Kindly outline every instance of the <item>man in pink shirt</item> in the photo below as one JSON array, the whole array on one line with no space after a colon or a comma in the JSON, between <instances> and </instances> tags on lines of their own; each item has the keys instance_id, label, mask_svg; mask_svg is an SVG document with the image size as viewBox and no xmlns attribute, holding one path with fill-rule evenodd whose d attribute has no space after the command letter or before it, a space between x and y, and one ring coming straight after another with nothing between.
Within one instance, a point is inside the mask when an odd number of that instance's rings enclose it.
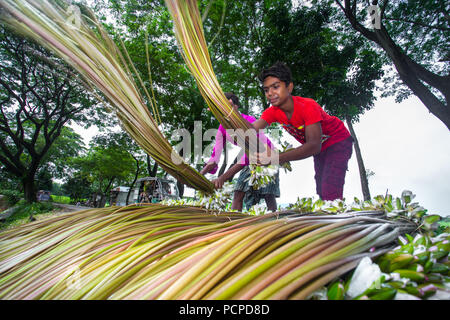
<instances>
[{"instance_id":1,"label":"man in pink shirt","mask_svg":"<svg viewBox=\"0 0 450 320\"><path fill-rule=\"evenodd\" d=\"M252 186L247 183L250 176L250 171L248 166L249 160L245 154L239 161L228 169L225 173L212 181L217 189L221 189L225 182L232 179L236 173L241 172L238 178L234 189L234 193L232 205L232 209L242 211L244 199L244 197L250 200L255 199L258 203L260 198L264 198L266 202L268 210L276 212L277 206L275 198L280 196L279 185L279 175L277 173L274 181L268 185L257 190L253 190ZM213 174L217 171L218 165L222 151L227 141L237 144L230 136L222 125L220 125L217 132L214 149L211 157L201 171L201 174L209 173ZM224 93L231 105L238 111L240 106L239 99L232 93ZM249 115L242 114L240 115L250 123L253 123L256 119ZM271 148L271 142L265 136L261 136Z\"/></svg>"}]
</instances>

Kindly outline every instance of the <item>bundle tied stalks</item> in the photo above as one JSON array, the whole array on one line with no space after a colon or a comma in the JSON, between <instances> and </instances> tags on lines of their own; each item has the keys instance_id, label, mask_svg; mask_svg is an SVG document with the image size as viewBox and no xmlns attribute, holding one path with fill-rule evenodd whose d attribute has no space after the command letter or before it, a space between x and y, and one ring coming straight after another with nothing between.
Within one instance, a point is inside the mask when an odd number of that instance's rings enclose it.
<instances>
[{"instance_id":1,"label":"bundle tied stalks","mask_svg":"<svg viewBox=\"0 0 450 320\"><path fill-rule=\"evenodd\" d=\"M175 152L158 127L137 87L127 63L135 70L126 52L124 57L93 14L88 8L83 7L83 13L77 16L64 1L52 2L45 0L1 0L0 7L5 10L0 17L2 21L16 31L33 39L54 52L74 68L90 84L92 93L96 93L94 88L101 92L106 100L114 107L125 129L136 142L166 171L189 186L209 193L214 190L213 184L184 162L182 158ZM157 110L136 71L135 73L148 97L149 102L156 115Z\"/></svg>"},{"instance_id":2,"label":"bundle tied stalks","mask_svg":"<svg viewBox=\"0 0 450 320\"><path fill-rule=\"evenodd\" d=\"M165 0L166 4L171 14L174 25L175 33L177 41L181 49L180 51L187 65L198 85L199 89L209 108L215 117L225 129L235 129L235 136L239 146L243 146L247 155L252 154L257 151L261 152L268 148L267 143L259 139L252 125L243 118L230 104L228 100L225 96L213 70L203 30L202 21L196 0Z\"/></svg>"},{"instance_id":3,"label":"bundle tied stalks","mask_svg":"<svg viewBox=\"0 0 450 320\"><path fill-rule=\"evenodd\" d=\"M252 299L306 299L319 288L356 267L363 257L375 257L386 252L401 233L412 231L417 226L404 222L391 222L371 213L332 215L292 214L292 212L281 212L254 217L240 213L219 212L215 215L207 214L205 208L152 204L144 206L114 207L71 213L35 222L0 233L0 299Z\"/></svg>"}]
</instances>

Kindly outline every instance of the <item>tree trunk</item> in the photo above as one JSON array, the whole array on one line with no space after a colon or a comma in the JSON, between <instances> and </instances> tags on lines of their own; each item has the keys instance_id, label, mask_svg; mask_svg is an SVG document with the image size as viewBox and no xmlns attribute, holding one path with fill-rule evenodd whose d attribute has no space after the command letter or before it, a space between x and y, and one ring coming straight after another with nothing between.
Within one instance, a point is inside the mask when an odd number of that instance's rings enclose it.
<instances>
[{"instance_id":1,"label":"tree trunk","mask_svg":"<svg viewBox=\"0 0 450 320\"><path fill-rule=\"evenodd\" d=\"M148 175L151 176L152 176L151 161L151 159L149 155L147 153L147 167Z\"/></svg>"},{"instance_id":2,"label":"tree trunk","mask_svg":"<svg viewBox=\"0 0 450 320\"><path fill-rule=\"evenodd\" d=\"M32 203L37 201L36 194L36 187L34 181L34 176L32 177L26 176L28 177L23 178L22 181L24 192L24 197L27 203Z\"/></svg>"},{"instance_id":3,"label":"tree trunk","mask_svg":"<svg viewBox=\"0 0 450 320\"><path fill-rule=\"evenodd\" d=\"M155 162L151 171L151 177L156 177L157 174L158 164L159 163Z\"/></svg>"},{"instance_id":4,"label":"tree trunk","mask_svg":"<svg viewBox=\"0 0 450 320\"><path fill-rule=\"evenodd\" d=\"M98 191L95 191L92 196L92 202L91 200L92 206L92 207L97 208L97 203L98 203L97 201Z\"/></svg>"},{"instance_id":5,"label":"tree trunk","mask_svg":"<svg viewBox=\"0 0 450 320\"><path fill-rule=\"evenodd\" d=\"M448 106L450 95L450 90L448 82L450 82L450 78L445 79L433 74L413 61L397 46L393 42L390 38L379 36L379 43L391 59L401 79L421 101L429 111L444 123L450 131L450 111ZM443 94L446 101L446 104L440 101L432 91L424 85L422 81L426 82L438 90Z\"/></svg>"},{"instance_id":6,"label":"tree trunk","mask_svg":"<svg viewBox=\"0 0 450 320\"><path fill-rule=\"evenodd\" d=\"M113 177L109 180L108 184L105 189L101 193L101 197L99 205L98 203L98 208L101 208L105 206L106 202L106 194L108 194L111 188L112 184L115 179L115 177Z\"/></svg>"},{"instance_id":7,"label":"tree trunk","mask_svg":"<svg viewBox=\"0 0 450 320\"><path fill-rule=\"evenodd\" d=\"M179 197L182 198L184 194L184 184L179 181L177 181L177 186L179 193Z\"/></svg>"},{"instance_id":8,"label":"tree trunk","mask_svg":"<svg viewBox=\"0 0 450 320\"><path fill-rule=\"evenodd\" d=\"M360 174L360 178L363 195L364 200L369 200L371 199L368 182L367 173L364 164L358 140L356 136L355 132L350 119L347 116L346 121L346 122L352 137L354 141L354 147Z\"/></svg>"},{"instance_id":9,"label":"tree trunk","mask_svg":"<svg viewBox=\"0 0 450 320\"><path fill-rule=\"evenodd\" d=\"M131 185L130 185L128 193L127 192L126 205L130 204L129 203L129 199L130 195L132 192L134 186L138 178L140 168L139 164L139 160L131 154L133 158L136 162L136 170L134 179Z\"/></svg>"}]
</instances>

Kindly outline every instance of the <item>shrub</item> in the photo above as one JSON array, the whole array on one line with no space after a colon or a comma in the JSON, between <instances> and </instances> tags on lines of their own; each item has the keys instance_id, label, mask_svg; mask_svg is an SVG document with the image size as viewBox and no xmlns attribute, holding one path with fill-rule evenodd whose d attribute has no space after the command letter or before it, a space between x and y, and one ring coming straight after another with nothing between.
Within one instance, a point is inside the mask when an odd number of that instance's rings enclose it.
<instances>
[{"instance_id":1,"label":"shrub","mask_svg":"<svg viewBox=\"0 0 450 320\"><path fill-rule=\"evenodd\" d=\"M23 193L15 190L11 190L3 189L1 191L0 189L0 194L6 196L7 200L9 205L12 206L19 202L20 199L23 198Z\"/></svg>"}]
</instances>

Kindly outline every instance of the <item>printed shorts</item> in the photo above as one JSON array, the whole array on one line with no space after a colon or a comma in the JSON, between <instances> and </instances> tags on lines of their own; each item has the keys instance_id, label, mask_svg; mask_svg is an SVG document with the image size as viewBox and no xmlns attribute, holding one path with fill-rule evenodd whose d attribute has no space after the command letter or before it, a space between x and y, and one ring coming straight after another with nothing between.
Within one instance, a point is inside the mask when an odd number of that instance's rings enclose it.
<instances>
[{"instance_id":1,"label":"printed shorts","mask_svg":"<svg viewBox=\"0 0 450 320\"><path fill-rule=\"evenodd\" d=\"M236 191L240 191L247 192L252 191L252 193L264 195L267 194L272 194L278 197L280 196L279 179L279 173L278 171L275 177L275 180L268 185L264 187L257 190L253 190L252 186L248 184L250 176L250 171L249 166L245 166L242 170L236 182L234 189Z\"/></svg>"}]
</instances>

